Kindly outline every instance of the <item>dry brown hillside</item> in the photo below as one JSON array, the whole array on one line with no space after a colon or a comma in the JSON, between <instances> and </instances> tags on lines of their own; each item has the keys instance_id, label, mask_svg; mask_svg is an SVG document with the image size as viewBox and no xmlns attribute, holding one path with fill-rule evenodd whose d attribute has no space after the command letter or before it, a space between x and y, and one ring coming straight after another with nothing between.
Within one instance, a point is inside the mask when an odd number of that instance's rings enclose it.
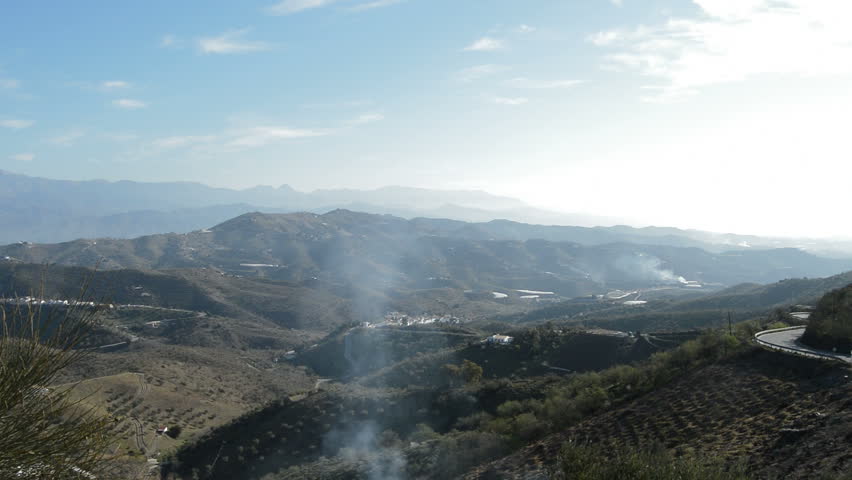
<instances>
[{"instance_id":1,"label":"dry brown hillside","mask_svg":"<svg viewBox=\"0 0 852 480\"><path fill-rule=\"evenodd\" d=\"M730 361L702 368L670 385L652 392L634 401L589 419L561 433L550 436L502 459L480 467L467 476L471 479L514 478L521 479L547 478L547 470L553 463L562 444L569 440L587 443L605 450L611 445L641 448L660 443L676 455L697 453L714 457L731 464L743 461L754 478L805 479L848 472L852 465L852 374L846 367L790 357L783 354L757 350Z\"/></svg>"}]
</instances>

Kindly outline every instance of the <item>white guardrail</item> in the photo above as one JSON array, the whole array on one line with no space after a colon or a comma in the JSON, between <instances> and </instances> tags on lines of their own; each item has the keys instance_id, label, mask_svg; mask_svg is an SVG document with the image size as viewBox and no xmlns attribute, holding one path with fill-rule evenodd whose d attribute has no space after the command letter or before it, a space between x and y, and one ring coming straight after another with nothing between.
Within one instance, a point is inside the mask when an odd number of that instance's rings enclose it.
<instances>
[{"instance_id":1,"label":"white guardrail","mask_svg":"<svg viewBox=\"0 0 852 480\"><path fill-rule=\"evenodd\" d=\"M764 335L794 330L804 330L806 326L795 326L768 330L755 333L754 338L755 342L762 346L766 347L773 350L786 352L811 358L822 359L826 359L836 361L846 362L847 361L839 356L828 353L823 353L813 350L808 350L800 348L779 345L770 343L760 338Z\"/></svg>"}]
</instances>

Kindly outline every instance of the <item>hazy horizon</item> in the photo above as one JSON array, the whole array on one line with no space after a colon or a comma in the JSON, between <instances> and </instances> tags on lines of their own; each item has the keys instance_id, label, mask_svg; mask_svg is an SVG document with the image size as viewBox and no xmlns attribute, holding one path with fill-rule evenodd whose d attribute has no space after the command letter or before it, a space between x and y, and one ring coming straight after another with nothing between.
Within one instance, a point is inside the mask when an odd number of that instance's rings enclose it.
<instances>
[{"instance_id":1,"label":"hazy horizon","mask_svg":"<svg viewBox=\"0 0 852 480\"><path fill-rule=\"evenodd\" d=\"M560 2L379 0L260 0L248 2L151 2L131 4L17 2L6 5L0 23L0 168L25 175L78 180L190 181L230 188L287 184L300 191L335 188L374 189L391 184L436 189L476 189L520 199L530 205L554 211L633 219L635 224L790 237L852 237L852 226L828 214L847 202L848 153L843 119L852 104L852 9L839 1L695 0Z\"/></svg>"},{"instance_id":2,"label":"hazy horizon","mask_svg":"<svg viewBox=\"0 0 852 480\"><path fill-rule=\"evenodd\" d=\"M602 227L621 226L628 226L636 228L674 228L684 230L694 230L717 234L748 235L806 240L808 239L845 242L852 241L852 237L846 237L841 235L825 236L798 236L794 234L772 233L758 233L751 231L716 231L679 225L656 224L644 222L638 219L597 216L578 211L570 211L555 209L549 209L545 206L528 203L523 199L510 196L499 195L480 189L457 189L420 187L404 185L385 185L380 187L368 189L352 189L345 187L322 189L304 190L285 183L278 185L259 184L247 187L235 188L224 186L211 185L201 182L180 180L172 183L193 183L212 188L219 188L238 191L247 191L257 188L271 188L276 189L285 187L299 193L309 194L333 191L353 190L365 192L378 191L385 189L421 189L440 192L470 192L487 194L522 202L523 206L515 207L522 209L527 208L534 209L543 213L568 216L577 215L587 217L584 223L548 222L528 220L521 223L545 225L586 226L598 226ZM100 178L76 179L65 179L51 178L50 180L82 182L107 182L114 183L124 181L140 183L171 183L169 182L156 182L138 181L130 179L112 180ZM255 205L259 207L281 208L287 206L261 205ZM22 175L17 172L13 172L6 170L0 170L0 172L15 175ZM496 213L513 210L509 209L493 209ZM595 219L601 220L593 225L587 222ZM443 206L454 206L454 202L449 201ZM504 219L495 214L494 219ZM505 219L512 221L522 221L517 219ZM430 218L440 218L436 216L426 216ZM469 207L476 209L483 209L480 207ZM389 208L394 205L384 205ZM431 209L424 209L425 213Z\"/></svg>"}]
</instances>

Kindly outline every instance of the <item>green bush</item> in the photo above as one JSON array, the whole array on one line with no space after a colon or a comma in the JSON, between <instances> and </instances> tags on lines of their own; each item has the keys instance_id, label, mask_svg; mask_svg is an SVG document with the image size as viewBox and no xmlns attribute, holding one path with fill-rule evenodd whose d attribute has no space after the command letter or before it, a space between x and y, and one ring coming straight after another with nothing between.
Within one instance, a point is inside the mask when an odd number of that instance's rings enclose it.
<instances>
[{"instance_id":1,"label":"green bush","mask_svg":"<svg viewBox=\"0 0 852 480\"><path fill-rule=\"evenodd\" d=\"M802 338L802 342L815 347L830 350L836 350L842 353L849 353L852 348L852 284L844 288L830 292L819 301L815 312L811 315L808 326Z\"/></svg>"}]
</instances>

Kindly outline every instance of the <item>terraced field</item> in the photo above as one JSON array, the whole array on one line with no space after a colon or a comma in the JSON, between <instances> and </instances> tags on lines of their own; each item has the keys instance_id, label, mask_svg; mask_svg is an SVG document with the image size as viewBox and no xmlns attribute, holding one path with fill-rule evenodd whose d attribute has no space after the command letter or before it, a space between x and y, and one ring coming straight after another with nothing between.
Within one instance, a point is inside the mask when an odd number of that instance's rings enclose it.
<instances>
[{"instance_id":1,"label":"terraced field","mask_svg":"<svg viewBox=\"0 0 852 480\"><path fill-rule=\"evenodd\" d=\"M170 449L195 433L220 424L240 414L244 409L239 405L221 401L214 402L202 395L182 389L156 378L134 373L127 373L87 380L77 385L73 394L89 405L102 411L114 419L110 432L117 442L110 453L116 455L135 457L156 457L160 450ZM160 438L156 433L157 426L182 426L183 434L176 440L168 437Z\"/></svg>"},{"instance_id":2,"label":"terraced field","mask_svg":"<svg viewBox=\"0 0 852 480\"><path fill-rule=\"evenodd\" d=\"M735 361L709 366L625 405L587 420L564 432L547 438L503 459L472 472L471 478L546 478L546 471L556 458L564 441L584 442L604 448L615 445L639 448L660 445L679 455L698 452L733 463L744 463L756 478L810 478L813 472L843 472L852 467L852 386L849 369L803 359L789 358L774 352L754 351Z\"/></svg>"}]
</instances>

